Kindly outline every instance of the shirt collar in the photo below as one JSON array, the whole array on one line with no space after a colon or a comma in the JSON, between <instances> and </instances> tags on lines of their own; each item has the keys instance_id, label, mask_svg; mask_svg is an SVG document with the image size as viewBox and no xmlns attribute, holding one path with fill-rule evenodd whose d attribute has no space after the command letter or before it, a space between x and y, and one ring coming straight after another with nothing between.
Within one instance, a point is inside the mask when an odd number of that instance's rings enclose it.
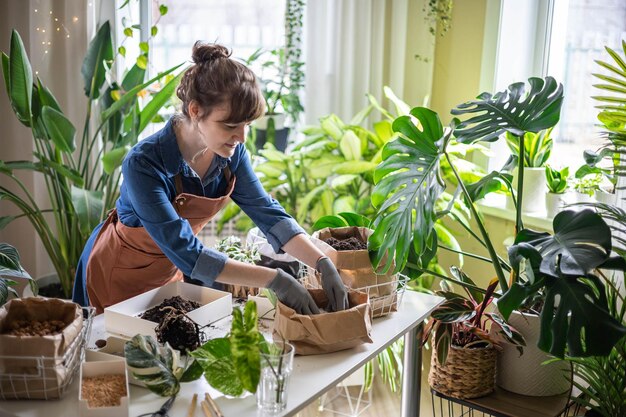
<instances>
[{"instance_id":1,"label":"shirt collar","mask_svg":"<svg viewBox=\"0 0 626 417\"><path fill-rule=\"evenodd\" d=\"M169 177L173 177L181 172L185 175L189 176L193 175L191 169L185 161L179 149L174 131L172 118L170 118L161 132L159 140L159 146L164 167L166 172ZM231 158L225 158L216 154L213 159L211 165L207 171L207 177L213 177L217 175L231 162Z\"/></svg>"}]
</instances>

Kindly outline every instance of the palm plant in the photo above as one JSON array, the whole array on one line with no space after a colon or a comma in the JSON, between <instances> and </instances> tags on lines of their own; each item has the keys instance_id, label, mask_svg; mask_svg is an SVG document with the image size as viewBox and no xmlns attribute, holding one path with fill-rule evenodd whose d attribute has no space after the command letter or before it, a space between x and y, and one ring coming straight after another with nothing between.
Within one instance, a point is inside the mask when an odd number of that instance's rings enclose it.
<instances>
[{"instance_id":1,"label":"palm plant","mask_svg":"<svg viewBox=\"0 0 626 417\"><path fill-rule=\"evenodd\" d=\"M141 133L170 99L182 73L175 77L170 75L180 66L173 67L146 82L145 59L131 68L119 83L104 81L116 78L111 69L115 58L109 22L104 22L89 45L82 67L84 89L87 100L87 109L79 147L75 144L76 129L73 123L65 116L53 94L39 79L34 80L30 62L19 34L13 30L9 54L2 54L2 68L7 92L15 115L22 124L31 130L34 146L34 161L0 161L0 173L9 178L17 187L18 192L0 186L0 199L10 201L21 211L21 215L0 217L0 229L18 217L27 217L35 229L51 260L66 296L70 296L77 263L85 243L93 229L113 206L118 196L121 172L119 168L125 155ZM41 208L15 171L32 171L43 175L50 200L51 208ZM159 80L165 80L157 91L150 93L142 106L139 96L145 94L145 90ZM52 213L53 223L49 222L47 213ZM92 130L93 122L97 128Z\"/></svg>"}]
</instances>

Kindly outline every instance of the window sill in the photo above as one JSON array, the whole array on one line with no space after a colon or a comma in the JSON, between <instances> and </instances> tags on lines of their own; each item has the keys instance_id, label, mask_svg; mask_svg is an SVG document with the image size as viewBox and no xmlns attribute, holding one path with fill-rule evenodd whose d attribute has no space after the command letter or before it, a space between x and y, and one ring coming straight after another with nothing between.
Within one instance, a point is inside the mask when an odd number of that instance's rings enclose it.
<instances>
[{"instance_id":1,"label":"window sill","mask_svg":"<svg viewBox=\"0 0 626 417\"><path fill-rule=\"evenodd\" d=\"M506 207L506 196L499 194L490 194L485 198L477 203L481 213L487 216L499 218L514 222L515 220L515 210ZM536 212L538 213L522 214L523 226L534 229L539 229L548 231L552 231L552 218L548 217L546 213Z\"/></svg>"}]
</instances>

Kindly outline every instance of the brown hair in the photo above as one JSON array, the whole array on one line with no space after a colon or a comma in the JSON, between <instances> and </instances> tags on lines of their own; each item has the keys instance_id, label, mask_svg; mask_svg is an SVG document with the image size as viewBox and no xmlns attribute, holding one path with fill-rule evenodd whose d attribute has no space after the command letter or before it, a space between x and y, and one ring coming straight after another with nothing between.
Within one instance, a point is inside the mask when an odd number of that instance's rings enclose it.
<instances>
[{"instance_id":1,"label":"brown hair","mask_svg":"<svg viewBox=\"0 0 626 417\"><path fill-rule=\"evenodd\" d=\"M189 103L195 100L201 108L201 119L208 117L213 109L219 105L229 105L231 111L225 123L240 123L254 120L262 116L265 111L265 103L254 73L242 63L230 58L232 52L222 45L198 41L193 45L192 57L194 64L186 70L178 87L176 93L182 102L182 112L185 118L189 118L188 107Z\"/></svg>"}]
</instances>

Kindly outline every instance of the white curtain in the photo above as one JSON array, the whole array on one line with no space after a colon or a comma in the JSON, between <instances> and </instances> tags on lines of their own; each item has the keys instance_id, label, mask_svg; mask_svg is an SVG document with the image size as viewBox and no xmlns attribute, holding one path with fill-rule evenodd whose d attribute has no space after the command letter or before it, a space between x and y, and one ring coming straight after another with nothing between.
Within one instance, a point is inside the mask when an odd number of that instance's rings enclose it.
<instances>
[{"instance_id":1,"label":"white curtain","mask_svg":"<svg viewBox=\"0 0 626 417\"><path fill-rule=\"evenodd\" d=\"M416 39L411 39L408 34L412 33L410 25L426 26L423 17L422 6L425 0L309 0L306 7L305 20L304 48L306 67L306 91L305 100L306 124L315 124L320 116L332 113L347 121L367 104L366 93L371 93L381 101L383 86L389 85L399 97L403 96L408 68L414 67L415 57L411 55ZM430 74L425 79L429 89L432 76L432 64L428 64Z\"/></svg>"},{"instance_id":2,"label":"white curtain","mask_svg":"<svg viewBox=\"0 0 626 417\"><path fill-rule=\"evenodd\" d=\"M48 87L59 102L64 112L76 126L78 132L82 131L86 102L80 70L90 36L95 8L95 0L10 0L3 8L0 18L0 49L9 54L12 28L19 32L31 62L34 77L39 77L44 85ZM0 231L0 242L6 242L16 247L21 255L23 265L32 276L36 277L55 272L37 235L27 219L21 217ZM30 130L18 122L11 108L3 81L0 85L0 119L2 126L0 160L32 160L33 144ZM47 193L42 177L28 172L18 172L18 176L33 194L40 207L49 208ZM11 203L0 199L0 216L15 215L20 213ZM15 190L14 182L0 175L0 184Z\"/></svg>"}]
</instances>

